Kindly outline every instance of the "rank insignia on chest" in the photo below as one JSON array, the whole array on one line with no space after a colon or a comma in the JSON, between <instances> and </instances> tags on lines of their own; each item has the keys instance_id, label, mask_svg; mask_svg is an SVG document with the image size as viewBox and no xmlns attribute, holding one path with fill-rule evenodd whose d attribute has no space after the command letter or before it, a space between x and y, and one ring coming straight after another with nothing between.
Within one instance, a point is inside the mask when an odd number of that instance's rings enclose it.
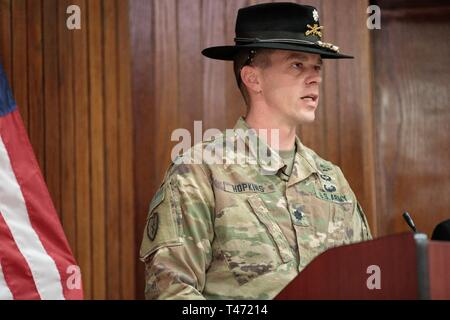
<instances>
[{"instance_id":1,"label":"rank insignia on chest","mask_svg":"<svg viewBox=\"0 0 450 320\"><path fill-rule=\"evenodd\" d=\"M297 221L301 221L304 215L302 211L301 210L297 208L294 212L294 216Z\"/></svg>"}]
</instances>

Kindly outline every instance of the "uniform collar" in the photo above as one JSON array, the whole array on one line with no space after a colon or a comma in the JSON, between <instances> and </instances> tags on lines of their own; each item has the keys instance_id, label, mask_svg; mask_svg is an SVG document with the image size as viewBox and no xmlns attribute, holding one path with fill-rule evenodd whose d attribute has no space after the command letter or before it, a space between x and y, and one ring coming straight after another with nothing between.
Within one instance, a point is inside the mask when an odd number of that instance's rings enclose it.
<instances>
[{"instance_id":1,"label":"uniform collar","mask_svg":"<svg viewBox=\"0 0 450 320\"><path fill-rule=\"evenodd\" d=\"M250 127L243 117L240 117L237 122L234 128L234 132L240 131L245 132L245 136L243 137L238 134L237 135L239 139L245 138L244 144L248 147L249 154L252 158L256 160L262 171L262 174L267 175L272 175L276 174L279 170L285 166L284 162L277 152L275 151L263 141L263 139L259 138L256 131ZM262 157L257 153L261 150L267 150L267 156L263 155Z\"/></svg>"},{"instance_id":2,"label":"uniform collar","mask_svg":"<svg viewBox=\"0 0 450 320\"><path fill-rule=\"evenodd\" d=\"M307 178L312 174L316 173L317 174L321 174L318 168L315 160L310 150L303 145L297 135L296 137L296 142L297 150L293 168L290 178L288 182L288 187L303 180Z\"/></svg>"},{"instance_id":3,"label":"uniform collar","mask_svg":"<svg viewBox=\"0 0 450 320\"><path fill-rule=\"evenodd\" d=\"M258 164L266 175L275 175L279 170L285 166L284 162L277 152L256 135L255 130L250 127L243 117L240 117L235 125L234 130L241 130L245 132L250 136L255 134L257 139L247 139L245 142L249 149L250 155L256 159ZM296 152L294 165L289 184L300 181L306 178L311 174L316 172L319 173L316 163L310 152L304 146L297 135L295 139L296 147ZM268 150L268 155L270 155L267 159L258 157L258 152L261 148L264 150ZM258 150L258 144L260 148Z\"/></svg>"}]
</instances>

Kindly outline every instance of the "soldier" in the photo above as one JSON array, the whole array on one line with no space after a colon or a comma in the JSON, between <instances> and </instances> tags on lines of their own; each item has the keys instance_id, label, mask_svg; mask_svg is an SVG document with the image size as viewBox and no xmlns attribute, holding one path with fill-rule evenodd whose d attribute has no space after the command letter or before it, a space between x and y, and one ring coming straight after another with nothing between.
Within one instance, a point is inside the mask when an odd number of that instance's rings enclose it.
<instances>
[{"instance_id":1,"label":"soldier","mask_svg":"<svg viewBox=\"0 0 450 320\"><path fill-rule=\"evenodd\" d=\"M370 231L364 214L354 194L340 169L302 144L296 133L296 126L313 122L319 98L320 70L323 59L352 58L340 53L338 47L322 41L322 31L317 10L313 7L288 3L267 3L240 9L237 17L235 46L208 47L202 53L209 58L233 61L237 82L248 107L246 117L238 120L235 128L214 139L200 143L175 161L168 170L161 186L151 202L141 249L141 257L146 267L146 299L272 299L316 256L331 247L371 239ZM199 153L204 154L210 155L199 162L194 161ZM268 129L268 136L260 135L258 129Z\"/></svg>"}]
</instances>

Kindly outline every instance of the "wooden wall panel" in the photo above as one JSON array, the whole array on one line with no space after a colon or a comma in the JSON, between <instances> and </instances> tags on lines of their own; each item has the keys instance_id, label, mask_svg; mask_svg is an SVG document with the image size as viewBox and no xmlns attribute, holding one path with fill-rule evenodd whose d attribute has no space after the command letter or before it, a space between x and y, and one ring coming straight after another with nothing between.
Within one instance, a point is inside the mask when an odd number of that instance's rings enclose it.
<instances>
[{"instance_id":1,"label":"wooden wall panel","mask_svg":"<svg viewBox=\"0 0 450 320\"><path fill-rule=\"evenodd\" d=\"M138 248L135 241L135 221L136 217L134 192L134 175L136 171L134 169L135 162L134 155L134 138L133 134L134 128L131 83L131 54L129 48L131 42L130 33L130 25L128 15L129 7L128 2L118 0L116 3L116 35L115 52L117 52L118 74L117 80L118 88L117 94L118 104L118 138L119 144L118 149L119 169L119 206L120 226L119 233L120 241L119 248L120 288L109 287L107 291L120 290L122 299L132 299L143 296L141 292L136 296L136 288L135 265L140 263L137 258L138 256L137 252Z\"/></svg>"},{"instance_id":2,"label":"wooden wall panel","mask_svg":"<svg viewBox=\"0 0 450 320\"><path fill-rule=\"evenodd\" d=\"M105 83L109 77L104 77L105 72L103 61L107 59L103 54L103 48L110 49L107 45L102 33L108 33L102 22L103 4L100 0L90 0L86 1L88 16L87 15L88 46L89 62L88 66L89 90L89 109L87 113L90 117L90 132L89 139L90 157L89 161L91 166L97 170L91 170L88 182L91 192L91 211L92 229L91 231L92 269L96 271L92 279L93 291L94 293L93 298L102 298L106 296L107 271L106 256L106 249L111 249L110 256L118 251L114 246L114 239L111 244L106 241L106 227L110 230L108 225L106 225L106 212L105 208L109 206L105 203L106 179L105 175L106 167L106 160L110 156L104 152L110 141L105 139L105 123L109 114L104 112L105 107L104 103L109 93L104 90ZM111 185L110 192L117 197L113 192L117 185ZM117 172L111 172L112 175L117 176ZM117 199L111 199L112 204ZM111 228L111 233L117 231ZM117 128L110 127L113 131ZM108 234L108 241L111 235L112 234ZM114 238L118 237L115 233Z\"/></svg>"},{"instance_id":3,"label":"wooden wall panel","mask_svg":"<svg viewBox=\"0 0 450 320\"><path fill-rule=\"evenodd\" d=\"M61 180L62 167L60 157L56 156L50 157L45 155L61 155L61 114L59 98L58 69L58 28L55 28L55 21L58 21L58 11L57 0L48 0L43 2L42 16L43 20L43 56L44 79L43 84L45 113L42 113L45 122L43 126L45 130L44 138L45 146L44 152L46 173L46 181L48 186L52 193L53 202L57 211L61 218L62 213L61 204Z\"/></svg>"},{"instance_id":4,"label":"wooden wall panel","mask_svg":"<svg viewBox=\"0 0 450 320\"><path fill-rule=\"evenodd\" d=\"M216 61L211 59L207 59L200 55L203 60L203 97L202 101L203 109L203 114L202 118L204 130L211 128L215 128L222 130L226 128L226 110L227 102L225 98L225 74L226 67L230 67L230 62ZM202 49L211 46L225 43L225 1L215 0L202 2L202 41ZM181 51L179 54L183 54Z\"/></svg>"},{"instance_id":5,"label":"wooden wall panel","mask_svg":"<svg viewBox=\"0 0 450 320\"><path fill-rule=\"evenodd\" d=\"M153 137L156 131L155 127L156 121L153 121L155 98L153 90L155 84L154 63L153 57L156 53L153 43L154 35L152 28L154 21L152 2L145 0L135 0L130 3L130 17L131 57L132 65L131 69L132 79L132 97L134 125L134 177L135 201L134 206L136 214L134 239L137 253L142 239L149 202L144 199L150 199L157 186L155 165L156 153ZM136 277L136 296L144 298L144 268L142 263L138 262L135 267Z\"/></svg>"},{"instance_id":6,"label":"wooden wall panel","mask_svg":"<svg viewBox=\"0 0 450 320\"><path fill-rule=\"evenodd\" d=\"M11 78L12 69L11 40L12 42L11 26L12 18L11 20L12 8L12 0L0 0L0 58L3 63L3 66L10 83L12 83L12 76Z\"/></svg>"},{"instance_id":7,"label":"wooden wall panel","mask_svg":"<svg viewBox=\"0 0 450 320\"><path fill-rule=\"evenodd\" d=\"M31 141L71 247L82 270L84 290L86 299L135 299L135 277L136 253L134 225L135 220L133 179L133 133L130 72L128 2L116 0L0 0L0 56L12 85L13 91L26 125ZM81 7L81 30L68 30L66 26L66 8L73 3Z\"/></svg>"},{"instance_id":8,"label":"wooden wall panel","mask_svg":"<svg viewBox=\"0 0 450 320\"><path fill-rule=\"evenodd\" d=\"M104 84L105 100L105 108L101 112L105 117L105 136L106 140L105 147L106 157L109 161L105 163L106 175L106 183L109 191L106 197L106 225L108 232L107 240L109 253L106 261L107 269L107 285L108 289L120 288L120 237L115 236L120 234L119 185L120 178L118 152L120 146L118 137L119 133L117 129L119 120L117 95L115 93L117 89L118 69L118 55L104 55L103 67L105 72ZM116 23L116 4L110 0L103 3L104 7L104 16L103 25L105 45L104 52L117 52L116 33L117 28ZM108 290L110 298L116 299L120 298L120 291ZM101 23L101 18L97 20Z\"/></svg>"},{"instance_id":9,"label":"wooden wall panel","mask_svg":"<svg viewBox=\"0 0 450 320\"><path fill-rule=\"evenodd\" d=\"M203 115L201 100L203 96L203 77L201 77L203 64L203 60L198 53L202 50L202 40L201 27L202 7L200 1L191 1L180 1L178 5L177 16L177 21L180 21L177 25L178 45L178 51L186 54L177 54L178 70L178 82L179 86L178 95L178 108L180 116L179 119L179 126L193 132L194 124L192 119L201 120ZM193 80L196 85L192 86Z\"/></svg>"},{"instance_id":10,"label":"wooden wall panel","mask_svg":"<svg viewBox=\"0 0 450 320\"><path fill-rule=\"evenodd\" d=\"M26 0L11 0L11 29L12 47L10 52L12 57L12 86L17 92L14 97L19 109L24 122L25 127L29 128L28 94L28 65L27 57L28 53L27 32L27 4Z\"/></svg>"},{"instance_id":11,"label":"wooden wall panel","mask_svg":"<svg viewBox=\"0 0 450 320\"><path fill-rule=\"evenodd\" d=\"M157 87L154 88L155 102L153 110L153 117L159 121L153 123L154 133L152 136L152 147L147 151L153 154L153 164L157 172L163 173L167 168L166 164L170 161L170 152L172 145L169 138L173 130L177 128L178 118L184 115L179 113L178 106L178 90L179 86L178 82L179 70L182 66L179 66L177 62L177 49L178 37L176 24L172 22L177 20L176 16L177 4L176 0L153 1L154 27L155 36L154 39L155 54L152 58L154 59L153 70Z\"/></svg>"},{"instance_id":12,"label":"wooden wall panel","mask_svg":"<svg viewBox=\"0 0 450 320\"><path fill-rule=\"evenodd\" d=\"M434 227L440 222L450 217L450 198L448 194L450 187L450 86L449 81L450 47L447 40L450 36L450 5L441 1L411 1L407 3L403 1L379 1L383 13L382 32L376 32L374 38L374 97L374 121L376 125L376 150L377 200L379 207L377 218L381 235L410 230L401 217L403 211L409 211L419 230L431 236ZM405 35L414 35L413 40Z\"/></svg>"},{"instance_id":13,"label":"wooden wall panel","mask_svg":"<svg viewBox=\"0 0 450 320\"><path fill-rule=\"evenodd\" d=\"M44 82L43 71L43 50L42 42L43 38L42 21L42 0L35 0L33 1L27 1L27 22L26 26L27 32L27 42L28 48L27 52L28 80L28 103L30 140L35 152L38 162L44 164L45 143L44 138L45 131L44 121L45 109L43 93Z\"/></svg>"},{"instance_id":14,"label":"wooden wall panel","mask_svg":"<svg viewBox=\"0 0 450 320\"><path fill-rule=\"evenodd\" d=\"M75 166L75 128L74 121L76 108L74 104L73 91L73 72L74 68L73 57L73 49L72 32L68 32L65 23L66 8L70 4L70 0L58 1L58 16L57 20L58 40L58 71L59 93L60 127L61 151L60 161L61 169L61 207L62 223L67 236L76 257L79 260L77 241L77 233L75 191L75 179L76 175ZM53 199L55 197L54 190L50 184L49 189Z\"/></svg>"},{"instance_id":15,"label":"wooden wall panel","mask_svg":"<svg viewBox=\"0 0 450 320\"><path fill-rule=\"evenodd\" d=\"M77 250L79 257L79 262L83 275L85 289L90 297L94 297L93 290L93 265L92 257L94 253L92 249L92 231L93 223L91 223L91 193L86 191L90 189L89 179L90 141L90 130L89 126L90 122L89 100L88 49L88 38L87 34L89 27L86 0L77 0L72 3L79 6L81 10L81 18L86 27L73 33L73 54L74 71L73 75L74 95L73 94L75 110L73 119L75 128L74 133L74 144L75 167L73 168L76 172L75 181L75 211L77 227Z\"/></svg>"}]
</instances>

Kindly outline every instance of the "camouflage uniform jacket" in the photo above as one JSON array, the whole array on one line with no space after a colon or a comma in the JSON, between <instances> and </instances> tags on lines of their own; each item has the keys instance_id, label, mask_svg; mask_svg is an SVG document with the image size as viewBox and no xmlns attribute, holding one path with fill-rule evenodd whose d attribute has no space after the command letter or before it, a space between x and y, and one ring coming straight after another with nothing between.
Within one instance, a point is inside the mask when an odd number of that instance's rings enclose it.
<instances>
[{"instance_id":1,"label":"camouflage uniform jacket","mask_svg":"<svg viewBox=\"0 0 450 320\"><path fill-rule=\"evenodd\" d=\"M331 163L322 159L311 150L301 144L300 140L296 138L297 149L291 177L284 177L280 173L285 165L280 157L272 150L275 161L269 165L255 156L255 164L173 164L167 172L164 181L151 202L140 253L141 259L146 264L146 299L272 299L315 257L330 247L372 239L365 216L341 170ZM246 122L240 117L234 130L249 131ZM216 139L196 145L203 150L221 138ZM245 145L251 156L255 147L247 141ZM229 139L241 139L236 133ZM186 153L184 158L193 156Z\"/></svg>"}]
</instances>

